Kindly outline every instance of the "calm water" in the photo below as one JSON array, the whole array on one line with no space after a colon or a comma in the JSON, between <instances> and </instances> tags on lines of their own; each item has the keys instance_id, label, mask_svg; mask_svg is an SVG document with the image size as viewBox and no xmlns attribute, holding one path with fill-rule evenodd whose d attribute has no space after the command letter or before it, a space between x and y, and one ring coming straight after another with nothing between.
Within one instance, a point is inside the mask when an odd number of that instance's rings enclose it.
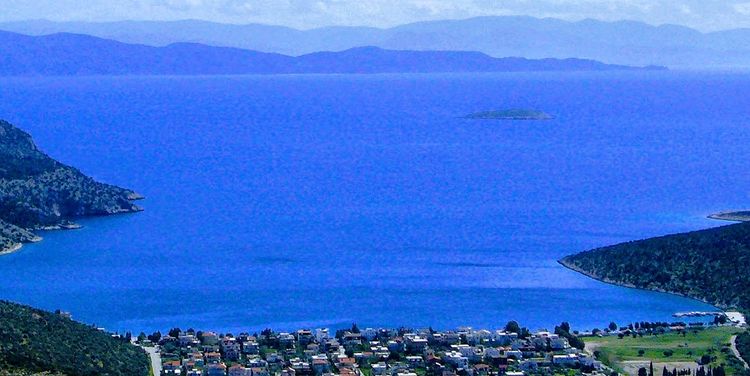
<instances>
[{"instance_id":1,"label":"calm water","mask_svg":"<svg viewBox=\"0 0 750 376\"><path fill-rule=\"evenodd\" d=\"M47 153L101 180L132 188L147 196L142 214L84 220L81 231L45 233L46 241L0 259L0 297L46 308L72 311L75 318L115 330L161 330L174 326L221 330L351 325L369 326L498 327L513 318L532 328L549 327L565 319L580 328L602 327L611 321L668 320L675 311L711 309L704 304L668 295L631 290L598 283L558 266L555 260L581 250L627 240L718 225L703 218L712 211L749 206L750 75L665 73L607 74L422 75L269 77L0 79L0 116L28 130ZM503 122L462 120L457 117L476 111L515 107L541 109L558 117L550 122Z\"/></svg>"}]
</instances>

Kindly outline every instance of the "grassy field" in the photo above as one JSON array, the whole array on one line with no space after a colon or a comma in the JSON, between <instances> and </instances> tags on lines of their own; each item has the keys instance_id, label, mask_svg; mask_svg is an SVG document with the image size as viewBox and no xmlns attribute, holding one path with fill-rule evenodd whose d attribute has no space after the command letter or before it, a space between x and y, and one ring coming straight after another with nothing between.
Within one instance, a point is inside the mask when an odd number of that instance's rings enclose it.
<instances>
[{"instance_id":1,"label":"grassy field","mask_svg":"<svg viewBox=\"0 0 750 376\"><path fill-rule=\"evenodd\" d=\"M586 339L587 349L595 351L601 361L613 368L622 372L631 373L644 363L653 362L658 375L665 364L669 368L681 366L693 368L697 366L696 361L704 355L708 355L713 358L710 366L714 367L724 363L729 375L732 371L732 366L736 364L729 348L731 336L741 332L740 328L722 327L686 332L684 335L680 333L671 333L652 336L646 335L637 338L627 337L621 339L616 336Z\"/></svg>"}]
</instances>

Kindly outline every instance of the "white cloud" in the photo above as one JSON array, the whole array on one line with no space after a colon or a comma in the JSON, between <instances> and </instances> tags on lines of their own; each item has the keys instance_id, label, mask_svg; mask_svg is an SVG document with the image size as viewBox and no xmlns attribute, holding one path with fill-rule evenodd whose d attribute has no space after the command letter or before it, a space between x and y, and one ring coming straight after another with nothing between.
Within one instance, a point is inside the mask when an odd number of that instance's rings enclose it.
<instances>
[{"instance_id":1,"label":"white cloud","mask_svg":"<svg viewBox=\"0 0 750 376\"><path fill-rule=\"evenodd\" d=\"M744 15L750 16L750 2L746 2L748 3L743 3L735 4L734 7L737 12Z\"/></svg>"}]
</instances>

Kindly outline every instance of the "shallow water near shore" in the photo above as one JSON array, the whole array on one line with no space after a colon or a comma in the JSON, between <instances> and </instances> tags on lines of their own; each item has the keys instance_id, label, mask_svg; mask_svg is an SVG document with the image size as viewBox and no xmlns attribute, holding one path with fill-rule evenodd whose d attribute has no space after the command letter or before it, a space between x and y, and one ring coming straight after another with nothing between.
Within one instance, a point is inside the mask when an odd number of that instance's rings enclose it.
<instances>
[{"instance_id":1,"label":"shallow water near shore","mask_svg":"<svg viewBox=\"0 0 750 376\"><path fill-rule=\"evenodd\" d=\"M594 281L557 265L556 260L570 253L628 240L725 224L704 218L713 211L749 207L750 76L741 74L661 72L619 73L229 77L36 78L0 79L0 116L28 131L48 154L100 180L133 189L146 196L144 213L82 220L83 230L43 232L44 241L0 258L0 298L45 308L71 311L76 319L118 331L164 330L174 326L228 331L350 325L452 328L463 325L496 329L512 318L533 329L568 321L576 328L604 327L611 321L671 320L674 312L712 310L705 304L676 296L617 287ZM461 119L465 114L511 108L526 108L550 113L555 119L541 122Z\"/></svg>"}]
</instances>

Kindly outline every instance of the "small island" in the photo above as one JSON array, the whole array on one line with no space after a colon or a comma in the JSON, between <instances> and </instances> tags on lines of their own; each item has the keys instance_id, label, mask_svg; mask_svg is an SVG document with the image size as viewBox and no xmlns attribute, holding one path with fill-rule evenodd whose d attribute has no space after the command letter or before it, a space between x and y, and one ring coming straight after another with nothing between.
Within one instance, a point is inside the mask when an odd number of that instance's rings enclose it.
<instances>
[{"instance_id":1,"label":"small island","mask_svg":"<svg viewBox=\"0 0 750 376\"><path fill-rule=\"evenodd\" d=\"M550 120L554 118L545 112L525 109L509 109L507 110L485 111L464 116L465 119L488 120Z\"/></svg>"},{"instance_id":2,"label":"small island","mask_svg":"<svg viewBox=\"0 0 750 376\"><path fill-rule=\"evenodd\" d=\"M713 214L709 215L708 218L712 219L728 221L739 222L750 222L750 210L743 210L739 211L726 211Z\"/></svg>"}]
</instances>

